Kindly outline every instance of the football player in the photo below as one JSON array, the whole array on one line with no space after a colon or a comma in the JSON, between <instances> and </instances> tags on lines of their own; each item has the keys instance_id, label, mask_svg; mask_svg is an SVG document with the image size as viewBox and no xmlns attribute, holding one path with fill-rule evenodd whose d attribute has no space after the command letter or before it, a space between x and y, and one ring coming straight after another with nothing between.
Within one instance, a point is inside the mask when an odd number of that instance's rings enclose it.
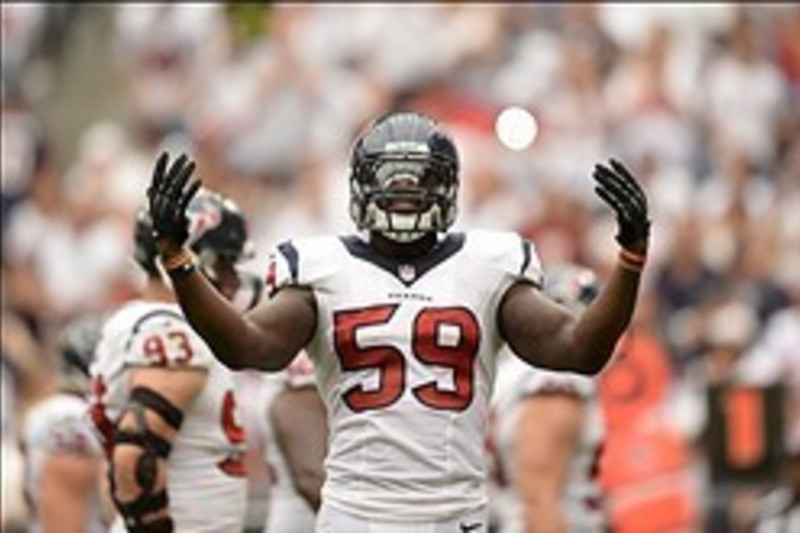
<instances>
[{"instance_id":1,"label":"football player","mask_svg":"<svg viewBox=\"0 0 800 533\"><path fill-rule=\"evenodd\" d=\"M603 368L632 315L647 248L649 225L646 198L630 173L617 161L595 166L596 191L617 213L621 249L618 263L596 300L577 316L541 293L542 271L533 245L511 232L473 231L458 234L446 231L455 219L460 164L455 144L437 122L415 112L392 113L374 122L354 144L351 159L351 215L361 233L345 236L324 236L286 241L275 248L264 275L272 295L246 314L238 313L198 271L197 260L186 244L189 233L185 209L201 183L191 178L195 164L183 154L172 162L167 152L156 161L148 196L160 253L185 314L221 362L233 369L254 368L271 371L283 368L305 347L314 364L317 384L327 408L330 436L317 530L326 532L457 531L478 533L487 530L487 479L484 457L485 432L497 353L505 342L523 361L545 369L593 374Z\"/></svg>"},{"instance_id":2,"label":"football player","mask_svg":"<svg viewBox=\"0 0 800 533\"><path fill-rule=\"evenodd\" d=\"M103 465L103 451L96 439L86 415L89 384L89 369L100 334L101 319L87 316L73 321L66 326L59 341L60 369L57 391L34 404L25 416L22 445L25 455L25 492L31 508L31 532L97 533L108 531L109 519L104 511L101 495L101 473Z\"/></svg>"},{"instance_id":3,"label":"football player","mask_svg":"<svg viewBox=\"0 0 800 533\"><path fill-rule=\"evenodd\" d=\"M500 356L492 405L490 442L495 461L493 505L499 520L501 533L545 532L550 533L597 533L605 530L605 518L602 508L601 492L595 480L604 431L601 411L595 397L595 384L590 377L567 372L556 372L532 368L503 349ZM593 271L574 265L565 265L548 276L545 282L545 293L556 301L577 312L590 303L597 293L597 283Z\"/></svg>"},{"instance_id":4,"label":"football player","mask_svg":"<svg viewBox=\"0 0 800 533\"><path fill-rule=\"evenodd\" d=\"M247 490L243 458L245 435L241 427L231 372L214 358L209 348L184 318L161 268L171 266L158 264L151 218L144 209L138 215L135 226L135 259L148 276L141 299L127 302L105 322L95 361L92 366L92 419L103 440L108 455L111 496L121 517L114 525L114 531L149 532L183 531L200 532L243 531ZM250 252L244 217L234 202L204 188L182 207L191 222L186 228L188 245L197 255L202 274L226 299L233 299L241 284L235 265Z\"/></svg>"}]
</instances>

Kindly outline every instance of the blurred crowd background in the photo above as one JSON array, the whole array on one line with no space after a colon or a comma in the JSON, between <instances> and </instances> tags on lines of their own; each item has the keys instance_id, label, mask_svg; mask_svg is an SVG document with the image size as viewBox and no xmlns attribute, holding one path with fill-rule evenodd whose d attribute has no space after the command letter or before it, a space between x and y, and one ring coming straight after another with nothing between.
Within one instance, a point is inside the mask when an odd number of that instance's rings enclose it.
<instances>
[{"instance_id":1,"label":"blurred crowd background","mask_svg":"<svg viewBox=\"0 0 800 533\"><path fill-rule=\"evenodd\" d=\"M767 497L798 481L796 457L800 455L800 7L793 4L412 4L19 4L2 3L2 357L3 508L16 502L14 441L27 405L52 388L55 370L54 340L68 319L113 308L133 296L141 279L131 260L133 214L142 205L154 158L165 147L193 152L204 184L232 196L244 209L259 253L246 267L259 274L267 246L292 236L348 230L348 154L353 138L366 122L390 109L414 109L435 116L453 133L462 155L459 228L513 229L533 240L546 270L563 262L580 262L604 276L615 261L614 215L593 195L591 167L614 156L627 164L649 192L653 222L652 243L637 315L617 359L599 379L611 422L605 482L612 504L625 509L627 488L678 482L686 496L668 513L706 530L729 531L752 522ZM713 391L736 382L779 394L780 415L775 436L767 432L763 457L748 444L721 467L719 449L716 415L732 427L743 401L714 409ZM498 141L494 121L501 110L511 105L527 108L538 120L538 136L529 148L513 152Z\"/></svg>"}]
</instances>

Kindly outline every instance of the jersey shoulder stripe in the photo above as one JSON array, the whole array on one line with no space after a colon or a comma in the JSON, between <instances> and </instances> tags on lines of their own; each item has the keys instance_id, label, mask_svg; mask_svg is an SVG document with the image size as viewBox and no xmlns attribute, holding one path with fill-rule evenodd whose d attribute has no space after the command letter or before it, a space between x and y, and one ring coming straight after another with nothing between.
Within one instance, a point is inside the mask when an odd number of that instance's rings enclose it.
<instances>
[{"instance_id":1,"label":"jersey shoulder stripe","mask_svg":"<svg viewBox=\"0 0 800 533\"><path fill-rule=\"evenodd\" d=\"M520 270L519 274L523 275L530 265L532 252L531 249L531 244L528 240L520 239L522 247L523 255L523 261Z\"/></svg>"},{"instance_id":2,"label":"jersey shoulder stripe","mask_svg":"<svg viewBox=\"0 0 800 533\"><path fill-rule=\"evenodd\" d=\"M304 287L312 286L331 271L335 266L335 255L341 246L337 238L332 236L316 236L287 240L276 245L269 251L266 271L264 275L264 288L267 292L267 296L272 297L280 289L291 286Z\"/></svg>"},{"instance_id":3,"label":"jersey shoulder stripe","mask_svg":"<svg viewBox=\"0 0 800 533\"><path fill-rule=\"evenodd\" d=\"M277 245L277 250L282 254L285 259L289 269L290 278L292 283L298 283L299 259L298 252L294 244L290 241L286 241Z\"/></svg>"}]
</instances>

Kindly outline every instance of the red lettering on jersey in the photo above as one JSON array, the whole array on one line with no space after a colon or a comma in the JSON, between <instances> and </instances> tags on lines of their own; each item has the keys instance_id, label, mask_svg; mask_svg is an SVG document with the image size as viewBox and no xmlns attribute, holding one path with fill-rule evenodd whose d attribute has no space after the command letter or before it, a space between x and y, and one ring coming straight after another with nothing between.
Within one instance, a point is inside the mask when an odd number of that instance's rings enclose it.
<instances>
[{"instance_id":1,"label":"red lettering on jersey","mask_svg":"<svg viewBox=\"0 0 800 533\"><path fill-rule=\"evenodd\" d=\"M158 366L166 366L167 362L167 355L164 341L160 335L152 335L145 339L142 347L144 356Z\"/></svg>"},{"instance_id":2,"label":"red lettering on jersey","mask_svg":"<svg viewBox=\"0 0 800 533\"><path fill-rule=\"evenodd\" d=\"M398 306L394 304L361 309L334 312L334 341L343 371L354 371L375 368L379 370L379 387L374 390L366 390L361 383L353 386L343 393L343 399L350 408L356 412L387 407L399 399L405 387L405 361L401 352L394 347L384 345L365 347L359 346L356 337L356 331L360 328L383 324L390 320Z\"/></svg>"},{"instance_id":3,"label":"red lettering on jersey","mask_svg":"<svg viewBox=\"0 0 800 533\"><path fill-rule=\"evenodd\" d=\"M224 433L229 442L237 448L245 442L245 436L244 429L237 419L236 413L236 400L232 390L228 390L223 398L221 414L221 425ZM245 477L246 471L244 460L244 454L240 451L234 451L227 457L218 463L218 467L224 472L230 476L235 477Z\"/></svg>"},{"instance_id":4,"label":"red lettering on jersey","mask_svg":"<svg viewBox=\"0 0 800 533\"><path fill-rule=\"evenodd\" d=\"M193 351L186 332L178 330L167 333L167 338L171 340L177 340L177 346L181 353L175 358L175 362L179 364L185 364L193 357Z\"/></svg>"},{"instance_id":5,"label":"red lettering on jersey","mask_svg":"<svg viewBox=\"0 0 800 533\"><path fill-rule=\"evenodd\" d=\"M413 389L414 396L424 405L436 409L459 411L466 409L472 401L474 393L474 362L480 343L480 326L472 312L465 308L429 308L420 311L413 323L410 337L412 354L423 363L447 368L453 371L454 390L443 389L435 382L420 385ZM334 312L334 343L343 371L354 371L367 369L377 369L379 373L379 387L374 390L366 390L362 384L353 385L343 395L344 402L355 412L384 408L398 400L404 392L406 379L405 373L406 357L399 349L389 345L361 346L356 339L356 329L388 323L399 305L392 304L352 310ZM452 339L445 339L446 327L454 328Z\"/></svg>"},{"instance_id":6,"label":"red lettering on jersey","mask_svg":"<svg viewBox=\"0 0 800 533\"><path fill-rule=\"evenodd\" d=\"M114 445L114 425L107 415L104 402L103 397L107 391L107 387L101 376L97 376L92 379L91 384L89 415L94 426L102 439L102 444L108 457L111 457Z\"/></svg>"},{"instance_id":7,"label":"red lettering on jersey","mask_svg":"<svg viewBox=\"0 0 800 533\"><path fill-rule=\"evenodd\" d=\"M142 346L143 354L157 366L166 366L169 361L169 351L177 348L178 354L173 358L173 362L180 364L186 364L194 355L192 347L186 332L178 330L168 332L164 335L158 334L154 334L146 338Z\"/></svg>"},{"instance_id":8,"label":"red lettering on jersey","mask_svg":"<svg viewBox=\"0 0 800 533\"><path fill-rule=\"evenodd\" d=\"M474 360L478 352L480 331L477 320L469 309L459 307L454 308L425 308L417 315L414 325L412 346L415 356L426 364L442 366L453 370L454 390L441 390L435 382L413 388L413 393L422 403L432 408L459 411L466 409L471 403L473 396L473 378ZM443 343L440 335L445 325L457 328L458 333L454 344Z\"/></svg>"}]
</instances>

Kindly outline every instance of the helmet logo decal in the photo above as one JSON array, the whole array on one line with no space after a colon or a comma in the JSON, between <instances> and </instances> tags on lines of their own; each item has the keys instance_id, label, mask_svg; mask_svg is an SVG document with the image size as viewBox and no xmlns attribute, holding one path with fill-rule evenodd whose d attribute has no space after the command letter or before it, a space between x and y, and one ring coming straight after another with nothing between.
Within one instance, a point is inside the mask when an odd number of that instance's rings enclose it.
<instances>
[{"instance_id":1,"label":"helmet logo decal","mask_svg":"<svg viewBox=\"0 0 800 533\"><path fill-rule=\"evenodd\" d=\"M208 230L219 226L221 219L220 214L216 211L207 211L198 212L197 214L191 218L190 222L191 226L190 231L190 235L198 237Z\"/></svg>"}]
</instances>

